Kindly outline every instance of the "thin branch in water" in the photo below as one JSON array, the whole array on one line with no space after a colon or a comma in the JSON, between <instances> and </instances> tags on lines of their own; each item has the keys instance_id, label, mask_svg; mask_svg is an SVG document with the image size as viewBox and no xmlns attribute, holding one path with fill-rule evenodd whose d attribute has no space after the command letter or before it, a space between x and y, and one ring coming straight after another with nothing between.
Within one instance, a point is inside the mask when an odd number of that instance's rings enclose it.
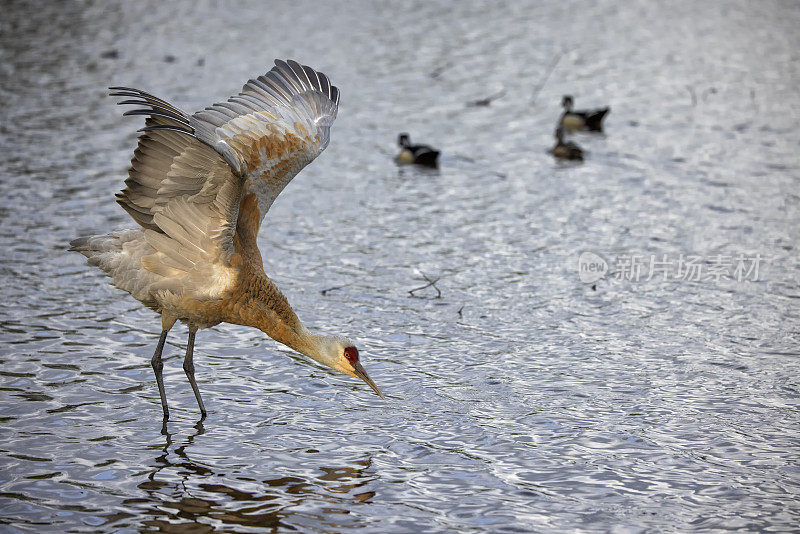
<instances>
[{"instance_id":1,"label":"thin branch in water","mask_svg":"<svg viewBox=\"0 0 800 534\"><path fill-rule=\"evenodd\" d=\"M435 79L439 77L443 72L453 66L453 63L449 62L448 62L443 65L438 66L430 73L430 77Z\"/></svg>"},{"instance_id":2,"label":"thin branch in water","mask_svg":"<svg viewBox=\"0 0 800 534\"><path fill-rule=\"evenodd\" d=\"M463 318L462 311L464 307L464 305L462 305L457 312L459 317L462 318Z\"/></svg>"},{"instance_id":3,"label":"thin branch in water","mask_svg":"<svg viewBox=\"0 0 800 534\"><path fill-rule=\"evenodd\" d=\"M490 105L492 101L500 98L505 95L505 87L498 92L484 98L468 102L466 103L467 107L485 107Z\"/></svg>"},{"instance_id":4,"label":"thin branch in water","mask_svg":"<svg viewBox=\"0 0 800 534\"><path fill-rule=\"evenodd\" d=\"M535 103L539 93L543 88L551 74L555 68L561 57L563 56L564 52L559 52L554 58L551 62L546 72L541 81L534 92L532 100L530 105L533 106Z\"/></svg>"},{"instance_id":5,"label":"thin branch in water","mask_svg":"<svg viewBox=\"0 0 800 534\"><path fill-rule=\"evenodd\" d=\"M321 295L326 296L328 292L329 292L341 289L345 287L352 285L352 283L347 283L349 284L344 284L339 286L335 286L325 289L321 290Z\"/></svg>"},{"instance_id":6,"label":"thin branch in water","mask_svg":"<svg viewBox=\"0 0 800 534\"><path fill-rule=\"evenodd\" d=\"M693 87L691 85L687 85L686 87L690 94L691 98L691 102L693 107L696 107L697 103L697 97Z\"/></svg>"},{"instance_id":7,"label":"thin branch in water","mask_svg":"<svg viewBox=\"0 0 800 534\"><path fill-rule=\"evenodd\" d=\"M422 274L423 277L428 283L422 286L413 289L408 291L411 297L420 298L423 297L417 297L413 292L425 289L429 287L433 287L437 292L436 299L441 298L441 292L435 284L440 280L440 278L432 279L423 273Z\"/></svg>"},{"instance_id":8,"label":"thin branch in water","mask_svg":"<svg viewBox=\"0 0 800 534\"><path fill-rule=\"evenodd\" d=\"M703 102L706 102L708 95L714 95L718 92L716 88L715 87L711 87L703 91L702 96L701 94Z\"/></svg>"}]
</instances>

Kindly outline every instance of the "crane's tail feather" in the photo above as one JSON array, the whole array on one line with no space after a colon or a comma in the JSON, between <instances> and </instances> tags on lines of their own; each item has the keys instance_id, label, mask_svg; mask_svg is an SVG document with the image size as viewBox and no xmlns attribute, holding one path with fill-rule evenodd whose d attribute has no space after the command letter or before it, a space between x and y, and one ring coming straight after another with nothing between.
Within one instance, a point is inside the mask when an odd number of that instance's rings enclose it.
<instances>
[{"instance_id":1,"label":"crane's tail feather","mask_svg":"<svg viewBox=\"0 0 800 534\"><path fill-rule=\"evenodd\" d=\"M107 235L81 237L71 241L69 250L81 253L88 259L88 263L101 269L112 279L113 285L128 292L146 305L150 306L154 304L151 300L148 289L150 285L158 281L157 275L141 268L141 259L145 254L150 254L155 251L143 239L143 229L137 229L117 231Z\"/></svg>"}]
</instances>

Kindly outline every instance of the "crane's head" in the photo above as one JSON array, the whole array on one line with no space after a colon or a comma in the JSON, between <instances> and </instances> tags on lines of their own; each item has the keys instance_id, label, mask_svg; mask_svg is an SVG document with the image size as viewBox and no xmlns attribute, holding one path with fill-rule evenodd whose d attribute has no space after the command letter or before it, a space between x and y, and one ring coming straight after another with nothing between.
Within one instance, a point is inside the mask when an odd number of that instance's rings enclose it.
<instances>
[{"instance_id":1,"label":"crane's head","mask_svg":"<svg viewBox=\"0 0 800 534\"><path fill-rule=\"evenodd\" d=\"M348 338L341 336L319 336L324 338L322 349L321 358L313 358L334 369L343 373L360 379L367 383L381 398L385 398L377 386L366 373L359 360L359 351L352 342Z\"/></svg>"},{"instance_id":2,"label":"crane's head","mask_svg":"<svg viewBox=\"0 0 800 534\"><path fill-rule=\"evenodd\" d=\"M361 379L367 383L383 400L385 398L382 393L376 385L367 374L360 362L358 349L354 346L350 345L343 348L342 356L347 361L347 365L343 372Z\"/></svg>"}]
</instances>

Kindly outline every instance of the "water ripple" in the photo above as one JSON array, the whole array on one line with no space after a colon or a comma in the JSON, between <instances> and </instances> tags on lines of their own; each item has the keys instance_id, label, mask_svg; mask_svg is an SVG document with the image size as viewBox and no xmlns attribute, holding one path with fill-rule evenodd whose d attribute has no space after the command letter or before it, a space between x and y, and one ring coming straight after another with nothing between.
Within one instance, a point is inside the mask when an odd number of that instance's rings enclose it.
<instances>
[{"instance_id":1,"label":"water ripple","mask_svg":"<svg viewBox=\"0 0 800 534\"><path fill-rule=\"evenodd\" d=\"M0 525L12 531L264 530L417 532L712 531L791 531L800 521L800 459L796 444L800 400L797 299L800 294L797 98L796 5L624 3L608 0L590 7L558 2L497 4L426 2L406 9L361 2L350 9L301 2L270 11L253 1L223 11L211 2L173 2L165 9L134 3L11 5L0 22L1 123L0 244L0 340ZM120 118L105 94L108 84L142 86L191 111L230 94L245 78L263 70L272 57L298 57L330 74L344 94L328 151L294 181L274 205L260 243L265 267L309 327L356 338L370 374L388 396L383 402L350 377L332 374L252 330L225 324L198 334L196 372L210 414L202 423L181 366L187 330L176 327L166 343L164 375L173 418L164 430L150 364L160 325L155 317L64 248L71 238L130 224L111 199L122 184L138 125ZM593 285L580 283L575 261L586 250L605 257L699 255L707 267L712 256L761 255L765 260L758 280L631 280L612 272ZM572 92L583 106L611 104L607 134L576 136L590 155L582 165L555 165L547 153L562 93ZM398 167L392 161L397 133L440 146L444 163L438 171ZM465 104L503 89L505 94L483 109ZM554 57L557 66L532 103L533 93ZM435 287L409 293L427 278L438 279ZM653 21L670 21L671 34Z\"/></svg>"}]
</instances>

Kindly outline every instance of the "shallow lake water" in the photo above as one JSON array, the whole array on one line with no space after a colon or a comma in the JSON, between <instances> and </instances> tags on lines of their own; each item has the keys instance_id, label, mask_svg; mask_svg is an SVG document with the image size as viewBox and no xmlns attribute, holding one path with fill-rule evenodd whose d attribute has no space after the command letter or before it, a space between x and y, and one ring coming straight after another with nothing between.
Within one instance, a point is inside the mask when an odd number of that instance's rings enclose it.
<instances>
[{"instance_id":1,"label":"shallow lake water","mask_svg":"<svg viewBox=\"0 0 800 534\"><path fill-rule=\"evenodd\" d=\"M800 5L790 2L608 2L595 2L241 3L226 9L214 2L143 2L12 3L0 19L0 277L0 531L333 532L540 532L791 531L800 526L800 158L800 32ZM248 78L267 71L275 57L297 59L327 73L342 93L329 148L288 186L270 211L259 239L265 267L308 327L357 339L366 369L389 398L383 402L363 384L315 365L252 329L224 324L198 333L194 363L209 415L202 423L181 366L187 330L175 327L165 350L165 382L173 418L162 433L160 402L149 361L161 330L158 318L65 248L70 239L133 225L113 197L125 178L141 118L124 118L105 88L113 84L143 88L190 112L235 93ZM571 136L589 152L583 164L556 163L547 152L565 93L574 94L578 108L611 105L604 134ZM396 135L403 131L444 151L439 171L396 166ZM489 107L471 107L466 103L499 93Z\"/></svg>"}]
</instances>

